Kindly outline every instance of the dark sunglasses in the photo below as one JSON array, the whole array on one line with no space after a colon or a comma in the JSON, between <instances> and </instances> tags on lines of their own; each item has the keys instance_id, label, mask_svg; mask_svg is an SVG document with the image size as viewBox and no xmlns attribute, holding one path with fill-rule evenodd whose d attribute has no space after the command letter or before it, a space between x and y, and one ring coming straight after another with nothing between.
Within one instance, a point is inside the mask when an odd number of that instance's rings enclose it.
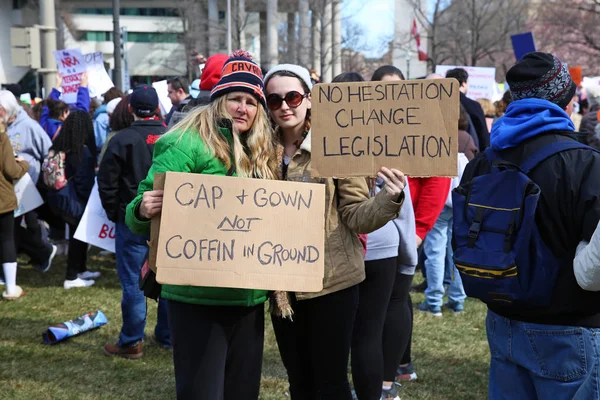
<instances>
[{"instance_id":1,"label":"dark sunglasses","mask_svg":"<svg viewBox=\"0 0 600 400\"><path fill-rule=\"evenodd\" d=\"M277 94L272 94L268 95L266 99L268 108L273 111L278 110L282 105L284 100L290 108L297 108L302 103L304 98L308 97L308 93L302 94L296 91L289 91L283 98Z\"/></svg>"}]
</instances>

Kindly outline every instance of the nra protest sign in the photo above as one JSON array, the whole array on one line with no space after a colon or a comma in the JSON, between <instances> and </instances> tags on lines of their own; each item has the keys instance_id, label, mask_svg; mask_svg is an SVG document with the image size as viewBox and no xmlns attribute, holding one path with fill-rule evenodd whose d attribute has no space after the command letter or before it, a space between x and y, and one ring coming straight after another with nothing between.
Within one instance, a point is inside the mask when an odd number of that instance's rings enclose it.
<instances>
[{"instance_id":1,"label":"nra protest sign","mask_svg":"<svg viewBox=\"0 0 600 400\"><path fill-rule=\"evenodd\" d=\"M82 218L75 232L74 237L79 240L111 252L115 254L115 224L109 220L103 207L100 200L97 181L94 185Z\"/></svg>"},{"instance_id":2,"label":"nra protest sign","mask_svg":"<svg viewBox=\"0 0 600 400\"><path fill-rule=\"evenodd\" d=\"M164 194L156 250L156 261L157 281L162 284L314 292L322 291L324 272L324 235L325 185L251 179L209 175L166 172L164 182Z\"/></svg>"},{"instance_id":3,"label":"nra protest sign","mask_svg":"<svg viewBox=\"0 0 600 400\"><path fill-rule=\"evenodd\" d=\"M410 176L457 176L459 100L458 82L453 79L432 80L340 83L315 85L312 91L312 140L311 144L312 174L318 177L346 177L375 176L381 167L396 168Z\"/></svg>"}]
</instances>

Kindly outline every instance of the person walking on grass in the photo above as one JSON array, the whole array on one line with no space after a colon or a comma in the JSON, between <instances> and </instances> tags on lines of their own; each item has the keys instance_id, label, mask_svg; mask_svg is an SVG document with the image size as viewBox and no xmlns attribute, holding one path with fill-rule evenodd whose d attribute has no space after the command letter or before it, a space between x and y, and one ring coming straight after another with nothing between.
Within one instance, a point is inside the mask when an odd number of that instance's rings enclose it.
<instances>
[{"instance_id":1,"label":"person walking on grass","mask_svg":"<svg viewBox=\"0 0 600 400\"><path fill-rule=\"evenodd\" d=\"M295 400L307 399L348 400L352 399L347 373L348 363L355 317L359 302L359 283L365 279L363 247L356 233L371 233L397 217L404 200L404 175L399 170L383 168L377 175L383 182L381 191L371 198L365 178L337 179L320 179L311 177L311 114L312 104L310 92L312 85L309 71L299 65L283 64L274 67L265 75L266 101L270 114L276 126L276 135L283 147L281 157L277 160L283 170L283 179L298 182L318 182L325 185L327 203L325 207L325 275L322 291L317 293L295 293L275 292L275 302L280 304L288 299L293 311L293 320L277 315L271 317L280 353L288 375L291 398Z\"/></svg>"},{"instance_id":2,"label":"person walking on grass","mask_svg":"<svg viewBox=\"0 0 600 400\"><path fill-rule=\"evenodd\" d=\"M122 297L121 306L123 323L117 344L107 343L103 352L108 356L118 356L131 359L143 356L143 343L147 309L145 297L138 284L141 269L148 252L148 235L136 235L125 224L126 207L136 197L139 183L146 177L151 166L155 142L167 131L160 117L159 100L155 89L145 84L135 88L130 98L129 110L133 115L134 121L131 126L120 131L111 138L103 155L98 174L98 184L100 199L108 218L117 225L115 242L117 271L122 289ZM158 308L157 323L152 339L162 347L171 348L171 342L168 325L166 300L159 299Z\"/></svg>"},{"instance_id":3,"label":"person walking on grass","mask_svg":"<svg viewBox=\"0 0 600 400\"><path fill-rule=\"evenodd\" d=\"M163 191L153 190L154 175L168 171L276 180L278 171L271 128L265 110L265 101L261 70L247 52L239 50L232 54L224 65L222 77L213 88L209 105L194 109L155 144L153 161L146 178L141 181L135 198L127 207L126 222L134 235L149 235L150 220L162 211ZM168 311L173 353L177 398L181 400L256 400L259 396L264 338L264 303L267 299L268 291L258 290L172 285L163 285L161 295L168 300Z\"/></svg>"},{"instance_id":4,"label":"person walking on grass","mask_svg":"<svg viewBox=\"0 0 600 400\"><path fill-rule=\"evenodd\" d=\"M454 257L468 295L482 299L488 306L486 325L490 354L489 399L597 399L600 383L600 293L584 290L578 283L573 262L579 242L591 240L600 218L600 153L578 142L571 119L576 87L565 64L550 53L532 52L526 55L507 72L506 79L514 100L507 108L505 115L493 124L491 136L491 148L479 155L467 165L459 187L453 193L454 217Z\"/></svg>"},{"instance_id":5,"label":"person walking on grass","mask_svg":"<svg viewBox=\"0 0 600 400\"><path fill-rule=\"evenodd\" d=\"M0 283L5 285L5 289L2 294L2 297L7 300L14 300L19 298L23 293L22 287L16 285L17 265L17 255L13 236L14 230L14 210L17 209L17 199L14 192L14 181L19 179L26 174L29 168L29 164L21 157L16 156L6 133L7 125L5 118L6 114L0 106L0 261L2 268L4 279Z\"/></svg>"}]
</instances>

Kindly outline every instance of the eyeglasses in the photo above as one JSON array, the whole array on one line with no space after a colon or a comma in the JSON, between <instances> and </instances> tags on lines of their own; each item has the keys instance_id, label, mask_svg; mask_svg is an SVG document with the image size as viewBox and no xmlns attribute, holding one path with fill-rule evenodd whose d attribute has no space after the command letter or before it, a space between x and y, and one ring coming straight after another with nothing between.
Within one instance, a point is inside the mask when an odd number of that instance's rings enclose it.
<instances>
[{"instance_id":1,"label":"eyeglasses","mask_svg":"<svg viewBox=\"0 0 600 400\"><path fill-rule=\"evenodd\" d=\"M283 98L277 94L272 94L268 95L266 99L268 108L273 111L280 109L284 100L290 108L297 108L303 102L304 98L308 97L308 93L302 94L296 91L289 91Z\"/></svg>"}]
</instances>

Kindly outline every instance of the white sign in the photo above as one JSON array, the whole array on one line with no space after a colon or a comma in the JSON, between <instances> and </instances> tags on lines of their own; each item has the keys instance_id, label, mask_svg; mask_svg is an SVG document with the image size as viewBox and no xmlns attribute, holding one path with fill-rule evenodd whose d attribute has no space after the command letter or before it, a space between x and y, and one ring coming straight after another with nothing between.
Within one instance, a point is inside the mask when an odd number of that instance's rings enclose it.
<instances>
[{"instance_id":1,"label":"white sign","mask_svg":"<svg viewBox=\"0 0 600 400\"><path fill-rule=\"evenodd\" d=\"M114 85L104 66L103 56L101 52L97 52L93 53L84 54L84 59L87 69L89 81L88 87L91 98L99 97L114 86Z\"/></svg>"},{"instance_id":2,"label":"white sign","mask_svg":"<svg viewBox=\"0 0 600 400\"><path fill-rule=\"evenodd\" d=\"M495 68L459 66L438 65L436 68L435 73L445 77L448 70L456 68L461 68L467 71L469 75L467 97L476 100L480 98L485 98L491 100L494 98L496 90L496 79L495 81L496 72Z\"/></svg>"},{"instance_id":3,"label":"white sign","mask_svg":"<svg viewBox=\"0 0 600 400\"><path fill-rule=\"evenodd\" d=\"M84 56L79 49L68 49L66 50L58 50L53 52L58 68L59 73L62 75L62 100L69 104L74 104L77 100L77 94L81 79L81 75L86 71L87 67Z\"/></svg>"},{"instance_id":4,"label":"white sign","mask_svg":"<svg viewBox=\"0 0 600 400\"><path fill-rule=\"evenodd\" d=\"M159 100L161 111L164 117L171 111L172 104L168 96L168 84L166 80L162 80L164 81L160 81L152 83L153 88L157 91L157 93Z\"/></svg>"},{"instance_id":5,"label":"white sign","mask_svg":"<svg viewBox=\"0 0 600 400\"><path fill-rule=\"evenodd\" d=\"M27 173L14 184L14 191L17 198L18 207L14 212L14 216L15 218L25 214L41 206L44 202L29 174Z\"/></svg>"},{"instance_id":6,"label":"white sign","mask_svg":"<svg viewBox=\"0 0 600 400\"><path fill-rule=\"evenodd\" d=\"M108 251L115 252L115 224L109 220L102 206L98 190L97 181L93 188L82 218L73 237L83 242L90 244Z\"/></svg>"}]
</instances>

